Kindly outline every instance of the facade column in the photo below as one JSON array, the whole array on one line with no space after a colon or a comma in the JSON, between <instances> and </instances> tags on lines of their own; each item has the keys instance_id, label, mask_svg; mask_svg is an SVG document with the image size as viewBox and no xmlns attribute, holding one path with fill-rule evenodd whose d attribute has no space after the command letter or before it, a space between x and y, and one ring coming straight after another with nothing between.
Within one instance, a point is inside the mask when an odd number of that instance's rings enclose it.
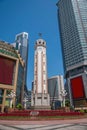
<instances>
[{"instance_id":1,"label":"facade column","mask_svg":"<svg viewBox=\"0 0 87 130\"><path fill-rule=\"evenodd\" d=\"M2 105L1 112L4 112L5 103L6 97L6 89L4 89L3 100Z\"/></svg>"},{"instance_id":2,"label":"facade column","mask_svg":"<svg viewBox=\"0 0 87 130\"><path fill-rule=\"evenodd\" d=\"M19 60L17 58L16 63L14 73L15 73L14 76L14 88L13 90L16 94L17 82L18 74L18 70ZM14 109L15 107L16 101L16 97L14 97L13 99Z\"/></svg>"},{"instance_id":3,"label":"facade column","mask_svg":"<svg viewBox=\"0 0 87 130\"><path fill-rule=\"evenodd\" d=\"M14 72L15 70L14 74L15 72L14 79L14 91L16 92L17 80L18 72L18 68L19 60L16 60L16 64L15 68Z\"/></svg>"}]
</instances>

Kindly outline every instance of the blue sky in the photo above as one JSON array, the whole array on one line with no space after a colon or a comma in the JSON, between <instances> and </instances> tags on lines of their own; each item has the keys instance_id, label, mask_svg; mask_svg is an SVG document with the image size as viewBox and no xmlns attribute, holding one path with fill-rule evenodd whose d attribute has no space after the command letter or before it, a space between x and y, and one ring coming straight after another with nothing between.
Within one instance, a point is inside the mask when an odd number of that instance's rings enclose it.
<instances>
[{"instance_id":1,"label":"blue sky","mask_svg":"<svg viewBox=\"0 0 87 130\"><path fill-rule=\"evenodd\" d=\"M29 44L28 69L27 83L28 89L31 89L31 82L33 81L33 77L34 71L33 73L34 67L34 48L35 42L38 38L39 39L38 33L42 33L42 38L46 41L47 45L47 65L48 75L49 79L51 76L59 75L63 74L63 68L61 52L60 40L58 24L57 12L57 8L56 3L59 1L57 0L0 0L0 40L3 40L7 42L12 43L15 41L15 35L22 32L27 32L29 35Z\"/></svg>"}]
</instances>

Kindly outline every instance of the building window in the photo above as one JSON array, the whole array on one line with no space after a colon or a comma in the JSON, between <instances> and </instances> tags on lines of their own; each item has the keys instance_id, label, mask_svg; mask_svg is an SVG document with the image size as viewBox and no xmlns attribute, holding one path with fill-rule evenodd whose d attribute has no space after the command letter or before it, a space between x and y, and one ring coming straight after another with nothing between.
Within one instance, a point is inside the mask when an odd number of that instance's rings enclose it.
<instances>
[{"instance_id":1,"label":"building window","mask_svg":"<svg viewBox=\"0 0 87 130\"><path fill-rule=\"evenodd\" d=\"M43 81L44 85L46 82L44 79Z\"/></svg>"},{"instance_id":2,"label":"building window","mask_svg":"<svg viewBox=\"0 0 87 130\"><path fill-rule=\"evenodd\" d=\"M41 99L41 97L38 97L38 99Z\"/></svg>"}]
</instances>

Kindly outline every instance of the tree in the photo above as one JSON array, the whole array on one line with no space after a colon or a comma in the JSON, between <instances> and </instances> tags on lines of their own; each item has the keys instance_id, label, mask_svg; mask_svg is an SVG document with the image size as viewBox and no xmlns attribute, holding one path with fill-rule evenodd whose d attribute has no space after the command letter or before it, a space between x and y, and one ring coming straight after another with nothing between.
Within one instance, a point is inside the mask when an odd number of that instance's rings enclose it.
<instances>
[{"instance_id":1,"label":"tree","mask_svg":"<svg viewBox=\"0 0 87 130\"><path fill-rule=\"evenodd\" d=\"M23 107L21 103L20 102L17 106L17 107L19 110L23 109Z\"/></svg>"},{"instance_id":2,"label":"tree","mask_svg":"<svg viewBox=\"0 0 87 130\"><path fill-rule=\"evenodd\" d=\"M65 106L70 107L70 101L67 99L65 102Z\"/></svg>"}]
</instances>

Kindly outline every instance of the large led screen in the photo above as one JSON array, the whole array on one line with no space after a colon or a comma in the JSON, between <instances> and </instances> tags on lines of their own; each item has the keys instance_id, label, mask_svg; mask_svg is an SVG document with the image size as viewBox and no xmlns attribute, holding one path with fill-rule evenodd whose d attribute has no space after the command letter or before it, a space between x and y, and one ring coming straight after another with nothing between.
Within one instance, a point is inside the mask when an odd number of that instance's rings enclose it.
<instances>
[{"instance_id":1,"label":"large led screen","mask_svg":"<svg viewBox=\"0 0 87 130\"><path fill-rule=\"evenodd\" d=\"M1 84L5 84L12 85L13 78L13 74L14 70L15 61L8 58L7 58L0 56L0 82Z\"/></svg>"},{"instance_id":2,"label":"large led screen","mask_svg":"<svg viewBox=\"0 0 87 130\"><path fill-rule=\"evenodd\" d=\"M84 92L84 88L82 78L82 76L80 76L75 78L74 78L70 80L71 84L71 87L73 99L75 99L84 98L85 96Z\"/></svg>"}]
</instances>

